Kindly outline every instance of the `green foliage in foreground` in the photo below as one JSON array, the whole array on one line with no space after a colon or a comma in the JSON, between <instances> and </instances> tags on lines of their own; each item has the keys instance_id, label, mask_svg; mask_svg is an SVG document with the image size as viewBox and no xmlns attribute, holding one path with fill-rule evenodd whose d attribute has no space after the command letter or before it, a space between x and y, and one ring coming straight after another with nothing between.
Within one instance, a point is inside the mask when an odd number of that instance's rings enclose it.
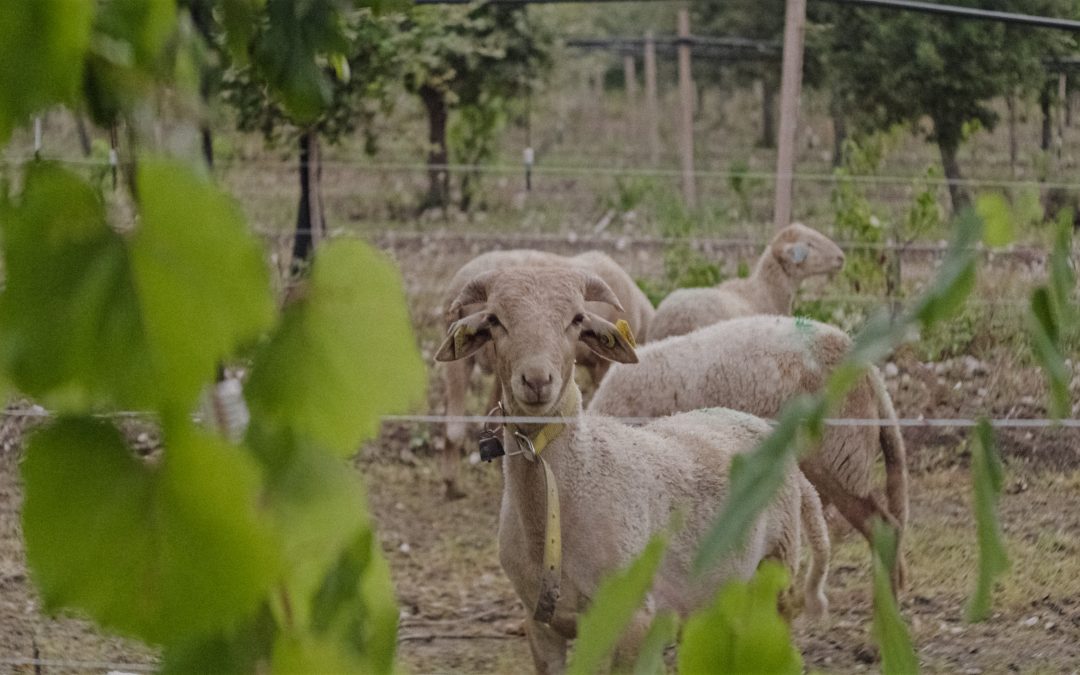
<instances>
[{"instance_id":1,"label":"green foliage in foreground","mask_svg":"<svg viewBox=\"0 0 1080 675\"><path fill-rule=\"evenodd\" d=\"M749 582L730 582L721 589L713 605L692 616L686 623L679 653L679 671L686 674L705 673L752 673L797 674L802 672L802 657L791 643L789 626L777 611L778 596L791 580L782 566L774 562L765 562Z\"/></svg>"},{"instance_id":2,"label":"green foliage in foreground","mask_svg":"<svg viewBox=\"0 0 1080 675\"><path fill-rule=\"evenodd\" d=\"M599 671L616 646L619 638L638 612L651 586L653 578L661 563L667 544L666 537L658 536L652 539L641 554L626 569L613 573L604 580L597 591L591 608L579 620L579 630L583 638L576 646L567 671L569 675L588 675Z\"/></svg>"},{"instance_id":3,"label":"green foliage in foreground","mask_svg":"<svg viewBox=\"0 0 1080 675\"><path fill-rule=\"evenodd\" d=\"M890 588L890 571L898 554L896 532L876 521L873 536L873 631L881 651L881 668L884 675L908 675L919 672L919 665L907 628L902 619Z\"/></svg>"},{"instance_id":4,"label":"green foliage in foreground","mask_svg":"<svg viewBox=\"0 0 1080 675\"><path fill-rule=\"evenodd\" d=\"M11 273L1 301L4 368L16 385L43 400L62 404L70 415L30 437L23 472L25 487L24 528L31 571L49 609L79 608L106 626L166 647L167 669L215 654L225 664L258 625L268 638L264 651L250 645L243 671L267 661L309 670L332 663L367 672L386 672L392 661L397 614L386 565L377 550L359 481L339 459L376 431L378 415L404 407L423 390L424 372L414 346L396 272L387 260L355 241L329 243L316 260L309 288L274 327L267 275L253 239L236 221L231 203L179 164L146 160L140 182L139 204L187 203L191 208L166 214L144 206L140 229L130 238L114 234L91 206L101 199L77 176L49 164L31 167L23 193L4 206L5 260ZM194 427L187 417L199 391L213 379L215 364L269 329L252 365L253 420L246 444L233 445ZM138 457L111 423L89 416L118 402L136 402L159 414L166 449L159 460ZM51 246L28 247L25 227L48 224L43 237ZM64 200L45 201L41 195L70 194L86 218L69 217ZM128 382L106 372L111 362L137 367ZM42 344L51 350L50 358L27 358ZM40 285L52 275L62 276L50 290Z\"/></svg>"},{"instance_id":5,"label":"green foliage in foreground","mask_svg":"<svg viewBox=\"0 0 1080 675\"><path fill-rule=\"evenodd\" d=\"M401 410L421 394L426 377L413 340L398 274L390 262L358 241L335 241L317 252L308 287L279 317L263 252L232 199L212 184L197 166L144 151L154 138L143 134L147 109L165 91L191 102L193 40L173 0L140 3L20 0L0 5L0 58L0 144L25 117L57 104L85 106L98 122L125 122L133 150L127 197L135 212L131 222L110 222L103 195L82 174L37 161L1 186L0 211L6 284L0 297L0 379L62 415L29 437L23 467L23 529L30 572L48 611L76 610L111 629L163 647L165 672L391 672L396 644L397 609L387 564L381 556L358 477L342 458L376 432L380 415ZM354 3L335 0L302 4L307 31L274 55L249 46L254 22L273 34L294 3L221 0L214 5L228 31L229 48L274 71L275 95L299 115L315 114L325 103L318 82L308 81ZM253 354L251 365L252 418L244 441L236 444L192 423L191 414L222 361ZM116 426L98 414L125 408L143 409L160 423L164 449L150 457L139 455ZM19 53L32 54L36 63L22 69Z\"/></svg>"},{"instance_id":6,"label":"green foliage in foreground","mask_svg":"<svg viewBox=\"0 0 1080 675\"><path fill-rule=\"evenodd\" d=\"M986 419L980 419L972 444L971 466L973 487L973 503L976 520L976 528L979 551L979 567L976 587L969 601L966 612L968 620L973 622L984 620L989 614L993 586L996 578L1008 569L1009 563L1002 539L1001 527L997 515L998 498L1003 487L1004 471L997 449L992 427Z\"/></svg>"},{"instance_id":7,"label":"green foliage in foreground","mask_svg":"<svg viewBox=\"0 0 1080 675\"><path fill-rule=\"evenodd\" d=\"M1034 354L1047 376L1050 392L1050 412L1055 417L1068 417L1070 410L1069 384L1071 375L1065 361L1065 350L1063 346L1067 336L1075 330L1080 320L1080 313L1076 308L1076 274L1070 257L1072 250L1072 216L1066 209L1058 218L1055 224L1054 246L1048 262L1049 272L1049 281L1034 290L1030 301L1029 330Z\"/></svg>"}]
</instances>

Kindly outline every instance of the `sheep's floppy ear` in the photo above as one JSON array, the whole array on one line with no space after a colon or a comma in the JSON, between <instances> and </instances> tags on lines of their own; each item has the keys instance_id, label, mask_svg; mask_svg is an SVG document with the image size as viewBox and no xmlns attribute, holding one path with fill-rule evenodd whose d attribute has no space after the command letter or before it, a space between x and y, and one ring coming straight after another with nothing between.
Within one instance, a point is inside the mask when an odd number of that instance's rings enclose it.
<instances>
[{"instance_id":1,"label":"sheep's floppy ear","mask_svg":"<svg viewBox=\"0 0 1080 675\"><path fill-rule=\"evenodd\" d=\"M806 244L799 242L784 245L784 253L788 260L795 264L800 264L804 262L808 256L809 250Z\"/></svg>"},{"instance_id":2,"label":"sheep's floppy ear","mask_svg":"<svg viewBox=\"0 0 1080 675\"><path fill-rule=\"evenodd\" d=\"M601 302L606 303L614 307L620 312L624 311L616 295L606 283L598 276L591 274L586 274L584 286L584 299L588 302Z\"/></svg>"},{"instance_id":3,"label":"sheep's floppy ear","mask_svg":"<svg viewBox=\"0 0 1080 675\"><path fill-rule=\"evenodd\" d=\"M588 346L590 350L605 359L621 363L637 363L638 359L634 349L633 337L628 326L625 321L619 320L620 328L591 312L585 312L581 327L579 339Z\"/></svg>"},{"instance_id":4,"label":"sheep's floppy ear","mask_svg":"<svg viewBox=\"0 0 1080 675\"><path fill-rule=\"evenodd\" d=\"M491 338L491 315L486 311L481 311L469 315L455 322L449 327L447 336L435 355L436 361L452 361L467 357L482 348Z\"/></svg>"}]
</instances>

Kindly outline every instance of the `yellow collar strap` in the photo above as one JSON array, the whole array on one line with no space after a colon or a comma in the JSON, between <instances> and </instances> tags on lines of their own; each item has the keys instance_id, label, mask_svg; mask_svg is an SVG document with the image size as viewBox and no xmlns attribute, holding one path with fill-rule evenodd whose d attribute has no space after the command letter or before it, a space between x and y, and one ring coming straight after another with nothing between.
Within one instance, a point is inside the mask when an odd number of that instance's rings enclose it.
<instances>
[{"instance_id":1,"label":"yellow collar strap","mask_svg":"<svg viewBox=\"0 0 1080 675\"><path fill-rule=\"evenodd\" d=\"M530 437L518 430L517 425L510 425L512 434L518 441L524 454L530 461L539 457L545 448L565 430L566 423L554 422L543 426L534 437ZM557 415L564 418L573 417L577 414L581 399L580 389L571 383L559 408Z\"/></svg>"},{"instance_id":2,"label":"yellow collar strap","mask_svg":"<svg viewBox=\"0 0 1080 675\"><path fill-rule=\"evenodd\" d=\"M538 622L550 624L554 617L556 605L560 595L562 549L561 544L561 521L558 488L551 466L540 454L565 428L565 423L552 423L544 426L534 438L530 438L514 429L514 435L529 445L522 450L531 462L538 459L544 471L546 495L546 511L543 558L538 597L533 617ZM580 405L580 391L572 382L559 410L560 417L570 417L575 415Z\"/></svg>"}]
</instances>

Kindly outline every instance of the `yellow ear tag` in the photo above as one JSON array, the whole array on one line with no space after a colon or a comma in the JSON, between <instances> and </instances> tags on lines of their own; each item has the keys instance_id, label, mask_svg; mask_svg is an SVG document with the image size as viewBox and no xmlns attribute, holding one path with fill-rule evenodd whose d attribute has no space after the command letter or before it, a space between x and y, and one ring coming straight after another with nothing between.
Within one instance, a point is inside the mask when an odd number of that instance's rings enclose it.
<instances>
[{"instance_id":1,"label":"yellow ear tag","mask_svg":"<svg viewBox=\"0 0 1080 675\"><path fill-rule=\"evenodd\" d=\"M618 331L629 344L632 348L636 348L636 343L630 327L627 321L623 319L619 319L616 323L615 326Z\"/></svg>"}]
</instances>

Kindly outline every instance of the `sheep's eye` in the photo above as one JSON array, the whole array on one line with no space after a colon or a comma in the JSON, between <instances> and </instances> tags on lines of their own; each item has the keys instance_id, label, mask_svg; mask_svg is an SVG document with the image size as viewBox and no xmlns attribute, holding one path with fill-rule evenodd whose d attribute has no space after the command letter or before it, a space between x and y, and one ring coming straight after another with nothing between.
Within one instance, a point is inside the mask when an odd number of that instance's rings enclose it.
<instances>
[{"instance_id":1,"label":"sheep's eye","mask_svg":"<svg viewBox=\"0 0 1080 675\"><path fill-rule=\"evenodd\" d=\"M497 316L493 314L488 314L488 321L489 327L497 327L502 325Z\"/></svg>"},{"instance_id":2,"label":"sheep's eye","mask_svg":"<svg viewBox=\"0 0 1080 675\"><path fill-rule=\"evenodd\" d=\"M572 325L576 326L580 326L584 321L584 317L583 313L579 313L574 316L572 321Z\"/></svg>"}]
</instances>

